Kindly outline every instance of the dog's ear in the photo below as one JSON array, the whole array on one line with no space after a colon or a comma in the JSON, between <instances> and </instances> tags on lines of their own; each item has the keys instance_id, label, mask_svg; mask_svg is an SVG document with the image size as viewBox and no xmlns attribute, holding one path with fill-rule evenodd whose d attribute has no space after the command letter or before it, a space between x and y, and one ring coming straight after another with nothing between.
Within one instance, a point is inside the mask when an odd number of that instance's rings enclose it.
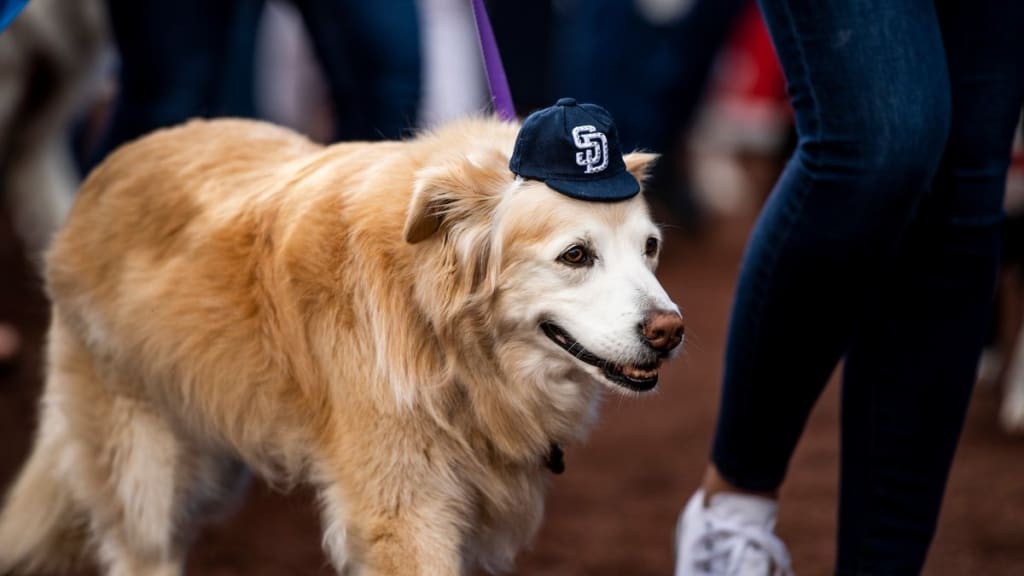
<instances>
[{"instance_id":1,"label":"dog's ear","mask_svg":"<svg viewBox=\"0 0 1024 576\"><path fill-rule=\"evenodd\" d=\"M416 184L407 213L403 234L406 242L413 244L423 241L437 231L440 227L443 215L443 207L445 200L444 190L439 188L436 181L440 179L441 174L437 173L439 169L432 169L418 174Z\"/></svg>"},{"instance_id":2,"label":"dog's ear","mask_svg":"<svg viewBox=\"0 0 1024 576\"><path fill-rule=\"evenodd\" d=\"M627 171L631 173L638 182L644 184L649 177L654 167L660 156L660 154L640 152L634 152L624 155L623 158Z\"/></svg>"},{"instance_id":3,"label":"dog's ear","mask_svg":"<svg viewBox=\"0 0 1024 576\"><path fill-rule=\"evenodd\" d=\"M446 163L424 169L417 173L415 185L409 206L403 234L406 241L411 244L423 241L438 231L446 220L453 220L474 215L489 215L500 196L500 190L514 179L507 167L507 158L495 149L477 154L459 157Z\"/></svg>"}]
</instances>

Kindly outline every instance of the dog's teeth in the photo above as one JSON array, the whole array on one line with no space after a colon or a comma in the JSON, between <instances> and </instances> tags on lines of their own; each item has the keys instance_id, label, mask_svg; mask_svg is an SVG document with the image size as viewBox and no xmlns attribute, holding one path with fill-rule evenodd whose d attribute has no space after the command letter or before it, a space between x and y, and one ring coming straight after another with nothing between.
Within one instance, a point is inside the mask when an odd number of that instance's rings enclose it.
<instances>
[{"instance_id":1,"label":"dog's teeth","mask_svg":"<svg viewBox=\"0 0 1024 576\"><path fill-rule=\"evenodd\" d=\"M633 366L631 366L622 368L622 373L627 376L634 379L646 379L654 377L658 374L658 370L648 370Z\"/></svg>"}]
</instances>

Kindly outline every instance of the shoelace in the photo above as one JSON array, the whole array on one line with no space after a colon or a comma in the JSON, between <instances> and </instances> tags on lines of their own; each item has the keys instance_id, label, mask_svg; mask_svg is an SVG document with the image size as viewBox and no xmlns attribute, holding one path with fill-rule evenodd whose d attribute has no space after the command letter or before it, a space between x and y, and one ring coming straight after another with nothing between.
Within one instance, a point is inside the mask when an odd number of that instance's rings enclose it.
<instances>
[{"instance_id":1,"label":"shoelace","mask_svg":"<svg viewBox=\"0 0 1024 576\"><path fill-rule=\"evenodd\" d=\"M766 576L793 576L789 556L782 542L772 534L756 527L742 525L731 520L720 519L708 523L707 529L698 540L693 560L695 566L705 571L708 575L723 576L749 576L738 571L744 555L749 552L760 555L769 561L770 571ZM713 572L714 566L720 566L725 561L727 569L723 572Z\"/></svg>"}]
</instances>

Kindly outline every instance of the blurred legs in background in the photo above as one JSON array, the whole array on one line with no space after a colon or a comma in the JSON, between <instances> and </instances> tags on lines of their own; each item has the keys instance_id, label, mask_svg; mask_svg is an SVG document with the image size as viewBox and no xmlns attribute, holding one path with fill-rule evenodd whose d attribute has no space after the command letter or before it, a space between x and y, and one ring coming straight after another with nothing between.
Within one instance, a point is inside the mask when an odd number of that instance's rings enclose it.
<instances>
[{"instance_id":1,"label":"blurred legs in background","mask_svg":"<svg viewBox=\"0 0 1024 576\"><path fill-rule=\"evenodd\" d=\"M603 105L611 112L619 128L624 150L639 148L657 151L662 154L650 186L653 197L664 204L685 229L692 232L699 226L698 209L688 187L678 174L682 135L687 130L704 95L712 64L748 0L648 0L637 2L623 2L616 0L571 0L562 3L556 19L554 62L557 74L553 79L556 93Z\"/></svg>"},{"instance_id":2,"label":"blurred legs in background","mask_svg":"<svg viewBox=\"0 0 1024 576\"><path fill-rule=\"evenodd\" d=\"M367 140L396 139L409 134L418 125L416 116L421 90L420 37L416 0L293 0L302 14L329 89L335 117L334 140Z\"/></svg>"},{"instance_id":3,"label":"blurred legs in background","mask_svg":"<svg viewBox=\"0 0 1024 576\"><path fill-rule=\"evenodd\" d=\"M262 0L225 0L211 3L200 0L173 2L108 0L114 34L121 56L120 89L111 124L94 158L94 165L118 145L160 127L176 124L192 117L256 116L253 60L259 20L264 4ZM383 0L366 3L358 0L294 0L310 36L331 97L334 119L332 138L341 140L398 138L415 125L420 86L419 37L415 0Z\"/></svg>"},{"instance_id":4,"label":"blurred legs in background","mask_svg":"<svg viewBox=\"0 0 1024 576\"><path fill-rule=\"evenodd\" d=\"M120 57L119 90L110 123L87 168L91 168L118 146L158 128L180 123L192 117L234 116L251 118L255 113L252 94L253 74L252 60L256 27L262 7L261 0L220 0L213 2L194 0L163 2L148 0L107 0L113 33Z\"/></svg>"}]
</instances>

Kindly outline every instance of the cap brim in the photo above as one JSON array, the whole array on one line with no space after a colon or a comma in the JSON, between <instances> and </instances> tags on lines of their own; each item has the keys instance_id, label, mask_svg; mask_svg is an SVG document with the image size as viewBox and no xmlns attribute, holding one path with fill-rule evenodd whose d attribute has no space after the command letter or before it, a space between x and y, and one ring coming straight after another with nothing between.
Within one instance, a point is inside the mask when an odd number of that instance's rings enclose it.
<instances>
[{"instance_id":1,"label":"cap brim","mask_svg":"<svg viewBox=\"0 0 1024 576\"><path fill-rule=\"evenodd\" d=\"M543 181L551 188L565 195L579 200L611 202L626 200L637 195L640 190L640 184L628 171L623 170L617 174L605 178L580 180L548 179Z\"/></svg>"}]
</instances>

